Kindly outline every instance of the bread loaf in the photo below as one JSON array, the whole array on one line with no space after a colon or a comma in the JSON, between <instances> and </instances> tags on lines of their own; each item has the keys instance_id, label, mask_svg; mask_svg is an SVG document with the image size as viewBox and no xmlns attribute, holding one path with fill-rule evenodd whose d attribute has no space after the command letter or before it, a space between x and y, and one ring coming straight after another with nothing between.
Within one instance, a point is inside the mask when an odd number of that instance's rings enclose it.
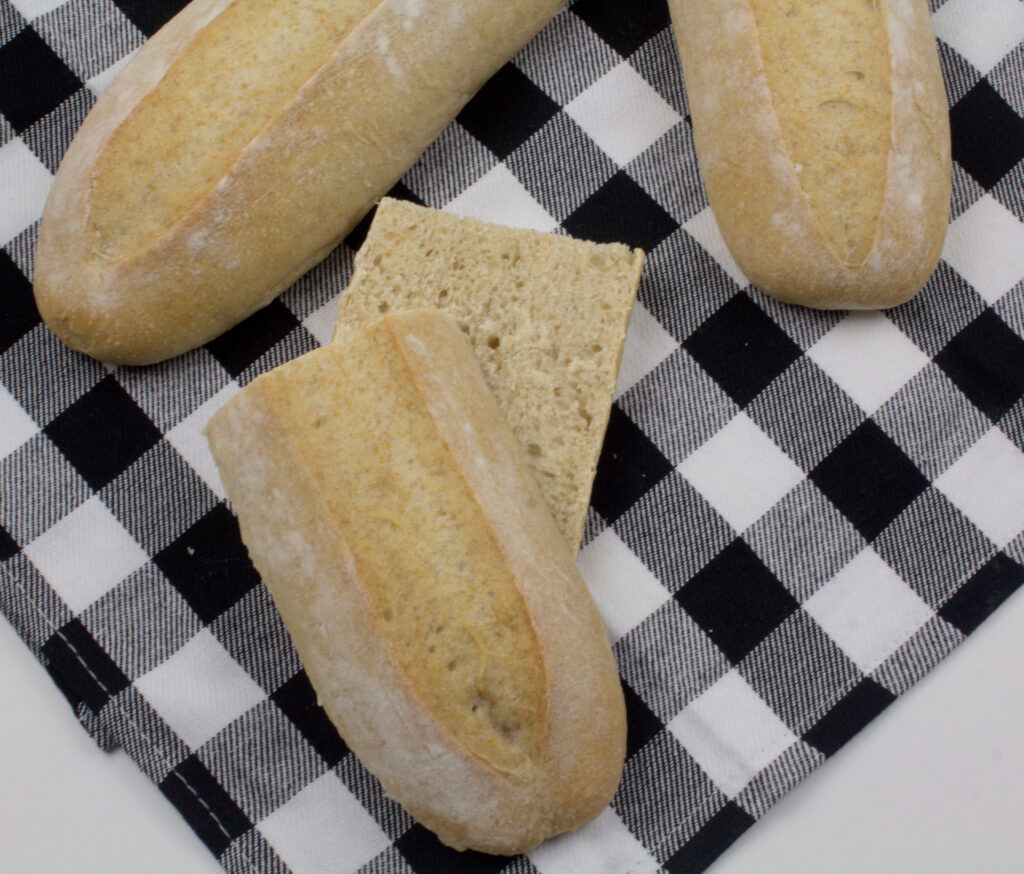
<instances>
[{"instance_id":1,"label":"bread loaf","mask_svg":"<svg viewBox=\"0 0 1024 874\"><path fill-rule=\"evenodd\" d=\"M521 448L503 421L463 335L451 320L434 310L395 314L337 343L312 352L253 381L212 417L206 432L252 558L273 596L321 703L353 751L399 803L450 846L499 853L525 852L547 837L579 826L606 807L620 778L625 746L624 700L604 626L525 462Z\"/></svg>"},{"instance_id":2,"label":"bread loaf","mask_svg":"<svg viewBox=\"0 0 1024 874\"><path fill-rule=\"evenodd\" d=\"M43 214L36 264L35 294L43 319L68 345L104 360L135 365L159 361L206 342L266 304L330 251L379 197L386 192L483 83L553 16L564 0L527 0L514 4L490 0L194 0L145 45L93 108L65 156Z\"/></svg>"},{"instance_id":3,"label":"bread loaf","mask_svg":"<svg viewBox=\"0 0 1024 874\"><path fill-rule=\"evenodd\" d=\"M336 338L342 340L387 312L427 306L443 309L463 327L506 421L527 452L528 461L565 538L574 552L579 548L595 472L609 416L623 345L643 266L643 253L619 244L599 244L527 230L518 230L443 213L387 198L379 206L365 242L358 253L352 282L340 299Z\"/></svg>"},{"instance_id":4,"label":"bread loaf","mask_svg":"<svg viewBox=\"0 0 1024 874\"><path fill-rule=\"evenodd\" d=\"M670 0L671 11L682 59L699 163L715 219L737 264L755 285L781 300L822 308L870 308L894 306L910 298L924 285L939 260L948 219L951 181L950 137L947 104L926 0Z\"/></svg>"}]
</instances>

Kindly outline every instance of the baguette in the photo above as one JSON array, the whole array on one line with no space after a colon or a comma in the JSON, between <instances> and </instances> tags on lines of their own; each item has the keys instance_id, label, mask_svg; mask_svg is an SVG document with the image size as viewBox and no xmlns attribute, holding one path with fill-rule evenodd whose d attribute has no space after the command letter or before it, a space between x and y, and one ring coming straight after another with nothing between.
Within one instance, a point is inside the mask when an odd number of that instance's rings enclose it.
<instances>
[{"instance_id":1,"label":"baguette","mask_svg":"<svg viewBox=\"0 0 1024 874\"><path fill-rule=\"evenodd\" d=\"M644 254L620 244L600 244L528 230L513 229L432 210L387 198L381 202L356 261L352 281L340 300L335 341L343 340L387 312L431 306L450 314L464 329L505 420L527 452L528 462L572 552L580 546L594 477L609 417L623 346L643 266Z\"/></svg>"},{"instance_id":2,"label":"baguette","mask_svg":"<svg viewBox=\"0 0 1024 874\"><path fill-rule=\"evenodd\" d=\"M331 251L377 199L389 189L484 82L554 15L564 0L527 0L514 4L488 0L298 0L194 0L146 44L96 104L68 150L44 210L37 253L35 295L43 320L71 347L112 363L153 363L205 343L266 304Z\"/></svg>"},{"instance_id":3,"label":"baguette","mask_svg":"<svg viewBox=\"0 0 1024 874\"><path fill-rule=\"evenodd\" d=\"M601 618L465 340L455 323L435 310L394 314L339 343L323 347L258 378L214 414L206 433L253 560L274 598L321 703L353 751L393 798L450 846L504 854L526 852L546 837L577 827L598 814L611 799L621 774L625 748L625 713L621 686Z\"/></svg>"},{"instance_id":4,"label":"baguette","mask_svg":"<svg viewBox=\"0 0 1024 874\"><path fill-rule=\"evenodd\" d=\"M682 61L698 157L711 208L732 256L754 285L780 300L821 308L875 308L896 306L913 296L927 282L940 257L949 215L951 172L949 119L936 45L926 0L717 0L669 0Z\"/></svg>"}]
</instances>

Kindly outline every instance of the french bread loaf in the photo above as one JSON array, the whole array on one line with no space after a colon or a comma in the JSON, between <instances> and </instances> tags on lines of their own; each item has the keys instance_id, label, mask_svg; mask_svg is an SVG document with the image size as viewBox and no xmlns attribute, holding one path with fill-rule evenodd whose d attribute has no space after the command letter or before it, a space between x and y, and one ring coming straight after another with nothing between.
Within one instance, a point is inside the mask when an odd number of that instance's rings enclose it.
<instances>
[{"instance_id":1,"label":"french bread loaf","mask_svg":"<svg viewBox=\"0 0 1024 874\"><path fill-rule=\"evenodd\" d=\"M619 244L600 244L478 221L387 198L380 203L367 236L356 257L355 270L349 288L340 298L335 340L343 340L386 313L427 306L442 309L462 326L506 421L527 452L527 460L572 552L579 548L596 468L608 421L625 337L643 267L644 253Z\"/></svg>"},{"instance_id":2,"label":"french bread loaf","mask_svg":"<svg viewBox=\"0 0 1024 874\"><path fill-rule=\"evenodd\" d=\"M483 83L553 16L564 0L525 0L515 5L492 0L195 0L147 42L90 112L63 160L43 214L36 261L35 295L43 319L69 346L113 363L144 364L167 358L206 342L266 304L326 255L403 173Z\"/></svg>"},{"instance_id":3,"label":"french bread loaf","mask_svg":"<svg viewBox=\"0 0 1024 874\"><path fill-rule=\"evenodd\" d=\"M669 0L682 60L698 158L711 208L731 254L753 284L781 300L821 308L877 308L898 305L921 289L938 263L948 222L951 180L949 120L937 50L926 0Z\"/></svg>"},{"instance_id":4,"label":"french bread loaf","mask_svg":"<svg viewBox=\"0 0 1024 874\"><path fill-rule=\"evenodd\" d=\"M515 440L485 384L467 341L452 320L432 309L393 314L342 341L309 353L253 381L213 416L206 432L251 556L274 598L321 704L351 748L394 799L450 846L496 853L522 853L549 836L578 827L606 807L620 778L626 744L623 695L604 626Z\"/></svg>"}]
</instances>

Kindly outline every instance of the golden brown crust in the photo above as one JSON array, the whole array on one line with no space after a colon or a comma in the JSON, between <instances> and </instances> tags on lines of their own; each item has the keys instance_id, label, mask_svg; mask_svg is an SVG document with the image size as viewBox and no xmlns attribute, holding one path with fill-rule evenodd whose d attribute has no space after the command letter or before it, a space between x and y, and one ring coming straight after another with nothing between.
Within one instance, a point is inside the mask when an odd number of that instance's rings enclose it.
<instances>
[{"instance_id":1,"label":"golden brown crust","mask_svg":"<svg viewBox=\"0 0 1024 874\"><path fill-rule=\"evenodd\" d=\"M891 78L891 143L886 162L885 192L871 248L860 263L850 264L836 255L813 211L782 133L765 70L757 23L750 0L724 0L714 3L672 0L670 4L684 69L699 160L710 202L723 237L741 269L756 286L782 300L822 308L873 308L894 306L910 298L924 285L939 260L948 219L951 173L948 111L927 5L921 0L877 0L884 18ZM839 194L833 207L840 215L850 207Z\"/></svg>"},{"instance_id":2,"label":"golden brown crust","mask_svg":"<svg viewBox=\"0 0 1024 874\"><path fill-rule=\"evenodd\" d=\"M212 189L148 246L109 264L85 232L97 162L119 126L209 22L231 5L230 0L195 0L144 46L92 111L68 151L44 213L36 264L36 299L45 321L68 345L101 359L132 364L153 363L204 343L263 306L327 254L428 145L489 76L543 26L562 4L560 0L532 0L514 7L492 0L470 4L456 0L385 0L346 35L334 53L237 155L227 156L230 168ZM136 173L127 160L123 173ZM251 63L259 70L258 49Z\"/></svg>"},{"instance_id":3,"label":"golden brown crust","mask_svg":"<svg viewBox=\"0 0 1024 874\"><path fill-rule=\"evenodd\" d=\"M551 835L578 827L601 811L615 792L624 759L626 712L605 629L567 548L457 326L433 310L397 314L342 343L319 349L253 382L214 416L206 430L252 557L274 597L321 703L350 746L390 794L449 845L498 853L524 852ZM464 592L454 610L438 611L452 627L463 625L481 642L468 646L453 636L402 640L403 617L383 615L390 603L379 595L403 580L383 581L365 570L380 553L382 534L351 523L350 512L387 516L392 555L404 549L412 556L438 555L442 567L430 569L441 597L460 563L478 556L487 567L475 569L479 597L522 603L528 627L489 629ZM515 634L513 645L529 649L522 658L499 660L488 679L498 714L507 714L500 697L532 689L542 697L539 708L513 701L513 709L538 721L526 731L507 736L500 721L492 723L494 745L481 747L481 732L467 729L469 714L453 718L443 694L459 700L458 683L475 683L472 673L450 688L412 670L398 648L435 646L472 661L476 647L502 650L497 634ZM370 420L383 414L379 440L332 447L321 431L342 433L331 416ZM377 500L351 507L336 493L338 467L381 490ZM449 513L459 524L440 529L421 524L422 506L406 499L409 485L427 487L437 512ZM394 383L394 397L380 404L381 379L361 377L373 371ZM409 595L410 609L429 606L431 591L427 587ZM438 471L440 445L448 455L447 468ZM408 471L434 470L429 483ZM490 755L502 745L523 755ZM395 576L416 576L412 563ZM459 547L481 554L458 558ZM400 484L396 494L388 494L388 482Z\"/></svg>"}]
</instances>

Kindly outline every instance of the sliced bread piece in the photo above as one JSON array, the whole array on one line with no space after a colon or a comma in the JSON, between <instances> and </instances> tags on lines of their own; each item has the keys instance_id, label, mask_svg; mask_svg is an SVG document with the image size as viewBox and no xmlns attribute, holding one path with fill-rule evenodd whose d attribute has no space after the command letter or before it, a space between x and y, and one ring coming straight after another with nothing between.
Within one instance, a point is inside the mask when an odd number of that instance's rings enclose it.
<instances>
[{"instance_id":1,"label":"sliced bread piece","mask_svg":"<svg viewBox=\"0 0 1024 874\"><path fill-rule=\"evenodd\" d=\"M468 336L487 383L515 436L525 448L530 466L567 542L574 551L579 547L594 477L607 424L625 337L643 266L644 253L619 244L599 244L534 231L515 229L457 216L387 198L379 206L366 239L357 256L352 282L340 301L335 341L390 312L434 306L450 314Z\"/></svg>"}]
</instances>

